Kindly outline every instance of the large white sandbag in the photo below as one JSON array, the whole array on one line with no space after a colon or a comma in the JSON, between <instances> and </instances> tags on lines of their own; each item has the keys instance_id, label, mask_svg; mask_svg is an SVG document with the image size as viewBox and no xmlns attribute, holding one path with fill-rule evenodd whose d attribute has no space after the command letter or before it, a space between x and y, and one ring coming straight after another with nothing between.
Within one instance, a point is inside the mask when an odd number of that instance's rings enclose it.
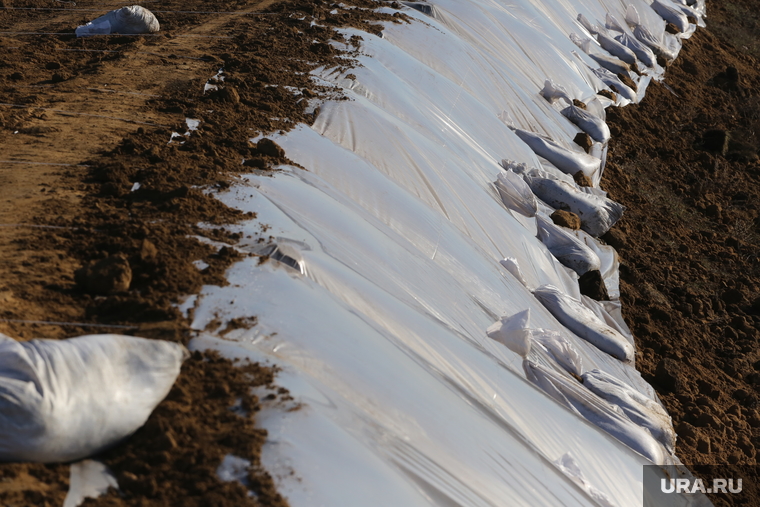
<instances>
[{"instance_id":1,"label":"large white sandbag","mask_svg":"<svg viewBox=\"0 0 760 507\"><path fill-rule=\"evenodd\" d=\"M526 181L535 195L545 203L555 208L570 211L578 215L581 221L581 229L596 237L603 235L621 218L625 209L623 205L604 197L580 191L577 187L567 182L545 178L526 176Z\"/></svg>"},{"instance_id":2,"label":"large white sandbag","mask_svg":"<svg viewBox=\"0 0 760 507\"><path fill-rule=\"evenodd\" d=\"M550 138L531 132L516 128L512 128L518 137L522 140L538 155L546 159L562 171L567 174L573 175L580 171L593 181L596 174L600 170L601 160L585 153L573 151L561 146Z\"/></svg>"},{"instance_id":3,"label":"large white sandbag","mask_svg":"<svg viewBox=\"0 0 760 507\"><path fill-rule=\"evenodd\" d=\"M620 80L617 75L604 68L596 68L590 70L607 86L622 97L632 102L635 102L637 98L637 93L631 88Z\"/></svg>"},{"instance_id":4,"label":"large white sandbag","mask_svg":"<svg viewBox=\"0 0 760 507\"><path fill-rule=\"evenodd\" d=\"M509 317L503 317L491 325L486 331L488 337L504 345L517 354L524 358L530 353L532 338L530 328L529 330L530 309L527 309Z\"/></svg>"},{"instance_id":5,"label":"large white sandbag","mask_svg":"<svg viewBox=\"0 0 760 507\"><path fill-rule=\"evenodd\" d=\"M584 385L590 390L611 404L619 406L631 421L649 430L653 437L660 441L671 453L675 451L676 435L672 425L672 419L661 405L640 393L620 380L605 372L596 369L587 372L582 375Z\"/></svg>"},{"instance_id":6,"label":"large white sandbag","mask_svg":"<svg viewBox=\"0 0 760 507\"><path fill-rule=\"evenodd\" d=\"M601 262L597 254L575 235L563 229L540 215L536 215L538 238L561 263L574 271L580 276L589 271L601 270Z\"/></svg>"},{"instance_id":7,"label":"large white sandbag","mask_svg":"<svg viewBox=\"0 0 760 507\"><path fill-rule=\"evenodd\" d=\"M662 465L672 463L672 459L662 445L646 430L632 422L619 408L613 406L590 391L575 380L560 374L526 359L523 363L523 368L528 379L561 404L584 418L621 442L650 460L655 464Z\"/></svg>"},{"instance_id":8,"label":"large white sandbag","mask_svg":"<svg viewBox=\"0 0 760 507\"><path fill-rule=\"evenodd\" d=\"M683 33L689 29L689 22L686 15L674 6L671 4L658 0L654 0L651 5L652 9L660 15L664 20L673 24Z\"/></svg>"},{"instance_id":9,"label":"large white sandbag","mask_svg":"<svg viewBox=\"0 0 760 507\"><path fill-rule=\"evenodd\" d=\"M598 117L572 104L561 110L561 114L585 132L595 141L603 143L608 142L611 136L610 130L605 121Z\"/></svg>"},{"instance_id":10,"label":"large white sandbag","mask_svg":"<svg viewBox=\"0 0 760 507\"><path fill-rule=\"evenodd\" d=\"M114 33L125 34L134 34L155 33L160 30L160 25L154 14L150 11L138 5L133 5L111 11L100 17L84 25L77 27L76 32L77 37Z\"/></svg>"},{"instance_id":11,"label":"large white sandbag","mask_svg":"<svg viewBox=\"0 0 760 507\"><path fill-rule=\"evenodd\" d=\"M64 340L37 339L20 343L0 333L0 461L56 462L77 460L99 452L127 437L144 424L155 407L168 393L178 375L187 351L181 344L119 335L90 335Z\"/></svg>"},{"instance_id":12,"label":"large white sandbag","mask_svg":"<svg viewBox=\"0 0 760 507\"><path fill-rule=\"evenodd\" d=\"M616 74L626 74L632 69L627 63L613 56L601 53L591 39L587 38L580 38L576 33L571 33L569 36L572 42L577 45L580 49L601 66L611 71Z\"/></svg>"},{"instance_id":13,"label":"large white sandbag","mask_svg":"<svg viewBox=\"0 0 760 507\"><path fill-rule=\"evenodd\" d=\"M648 67L654 68L657 64L655 55L649 47L628 34L615 17L608 13L606 16L606 28L621 33L614 38L623 45L635 53L638 59Z\"/></svg>"},{"instance_id":14,"label":"large white sandbag","mask_svg":"<svg viewBox=\"0 0 760 507\"><path fill-rule=\"evenodd\" d=\"M580 301L568 296L552 285L543 285L534 290L534 295L542 303L557 320L571 331L604 352L622 361L632 362L634 358L634 349L630 342L617 331L603 322L590 310L583 305Z\"/></svg>"},{"instance_id":15,"label":"large white sandbag","mask_svg":"<svg viewBox=\"0 0 760 507\"><path fill-rule=\"evenodd\" d=\"M657 37L645 26L641 24L638 12L634 6L629 4L626 13L625 21L634 27L633 32L634 36L640 41L651 48L655 54L669 61L673 61L677 56L663 44L661 40Z\"/></svg>"},{"instance_id":16,"label":"large white sandbag","mask_svg":"<svg viewBox=\"0 0 760 507\"><path fill-rule=\"evenodd\" d=\"M606 29L597 25L591 24L589 20L582 14L578 14L578 20L592 35L596 35L600 46L614 56L618 58L631 66L635 66L637 62L635 53L630 49L626 47L612 37Z\"/></svg>"}]
</instances>

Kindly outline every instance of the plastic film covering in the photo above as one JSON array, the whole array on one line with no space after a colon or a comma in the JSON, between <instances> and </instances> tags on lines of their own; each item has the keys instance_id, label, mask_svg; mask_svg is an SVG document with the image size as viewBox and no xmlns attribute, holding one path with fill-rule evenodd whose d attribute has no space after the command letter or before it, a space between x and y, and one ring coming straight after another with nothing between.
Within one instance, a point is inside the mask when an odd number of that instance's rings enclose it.
<instances>
[{"instance_id":1,"label":"plastic film covering","mask_svg":"<svg viewBox=\"0 0 760 507\"><path fill-rule=\"evenodd\" d=\"M300 409L265 408L258 420L270 433L263 460L291 505L386 505L635 506L642 501L642 464L675 462L646 431L571 375L599 369L644 400L660 401L632 365L614 358L561 324L530 291L545 284L581 302L617 333L628 328L609 324L620 318L619 307L580 300L576 274L562 265L538 239L535 217L508 209L497 187L503 158L531 167L550 167L499 116L505 110L520 129L549 137L567 150L578 152L572 140L579 130L539 93L548 79L564 87L570 97L590 101L603 85L590 69L596 63L584 55L576 56L568 34L578 30L577 13L602 21L608 12L623 20L628 4L617 0L443 0L422 11L408 8L412 23L387 24L382 37L346 30L363 38L359 65L349 70L319 69L313 77L344 87L348 100L325 102L314 124L272 137L303 169L285 165L275 174L245 176L218 198L243 211L257 213L257 219L234 226L242 233L238 249L255 254L263 251L258 239L263 224L267 226L269 261L249 256L228 270L229 286L204 288L195 303L193 327L200 333L190 347L214 347L227 355L278 364L277 384L287 388ZM529 379L521 356L486 333L495 322L528 310L533 331ZM633 2L652 33L662 34L664 23L644 1ZM226 330L226 321L257 316L254 328ZM560 402L535 380L557 387L568 402ZM672 505L690 505L687 498L672 496Z\"/></svg>"}]
</instances>

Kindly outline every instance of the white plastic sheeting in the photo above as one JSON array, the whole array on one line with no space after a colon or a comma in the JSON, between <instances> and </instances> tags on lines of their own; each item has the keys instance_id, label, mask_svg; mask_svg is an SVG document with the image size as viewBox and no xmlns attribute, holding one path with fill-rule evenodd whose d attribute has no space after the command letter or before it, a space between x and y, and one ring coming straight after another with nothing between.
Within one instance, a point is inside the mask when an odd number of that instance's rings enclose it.
<instances>
[{"instance_id":1,"label":"white plastic sheeting","mask_svg":"<svg viewBox=\"0 0 760 507\"><path fill-rule=\"evenodd\" d=\"M517 128L547 136L569 151L579 151L571 140L580 130L539 94L547 78L565 87L569 96L589 103L604 86L591 70L597 64L585 55L576 55L568 34L579 29L578 12L602 21L608 12L623 20L629 3L616 0L440 0L424 14L409 8L412 23L388 24L381 38L365 34L354 80L335 69L316 71L316 78L343 86L349 100L324 103L313 127L301 126L276 140L302 169L285 165L274 175L247 175L219 198L233 207L257 213L257 220L235 226L244 234L238 249L261 253L258 238L262 223L277 249L264 264L250 256L229 269L227 287L206 287L196 300L193 326L200 333L190 346L217 348L227 355L269 361L283 368L277 379L301 405L297 412L266 408L258 419L270 433L263 460L292 506L337 505L508 505L512 506L641 505L643 465L672 460L647 431L567 374L599 369L653 403L660 403L636 370L564 328L529 290L547 284L587 305L599 319L630 341L615 302L600 304L578 295L577 276L559 263L536 237L535 218L508 210L495 186L502 158L556 172L499 118L512 117ZM530 364L581 401L562 404L526 378L522 357L485 334L494 321L530 310L530 325L552 339L530 351ZM649 32L662 36L665 22L642 0L632 0ZM257 326L220 334L226 320L256 315ZM561 350L574 350L570 369L555 359ZM688 499L673 495L671 505L689 505Z\"/></svg>"}]
</instances>

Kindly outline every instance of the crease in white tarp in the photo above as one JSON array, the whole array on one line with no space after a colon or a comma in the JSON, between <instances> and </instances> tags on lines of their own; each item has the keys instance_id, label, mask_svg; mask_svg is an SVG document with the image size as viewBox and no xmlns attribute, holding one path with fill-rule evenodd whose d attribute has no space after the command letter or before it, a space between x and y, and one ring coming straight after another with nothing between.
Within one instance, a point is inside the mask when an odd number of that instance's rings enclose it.
<instances>
[{"instance_id":1,"label":"crease in white tarp","mask_svg":"<svg viewBox=\"0 0 760 507\"><path fill-rule=\"evenodd\" d=\"M236 246L243 252L259 253L260 224L271 226L267 233L299 269L250 257L230 267L227 287L205 287L195 302L193 327L201 334L190 346L217 348L227 355L274 363L283 368L277 380L301 405L296 411L265 408L258 420L270 433L263 460L291 505L500 505L551 506L597 505L589 492L602 493L618 506L640 505L643 457L560 405L525 379L521 357L486 336L485 330L500 317L531 309L531 326L563 333L578 351L585 370L599 368L655 401L657 396L635 369L614 359L565 329L498 261L506 257L516 258L530 288L549 283L578 298L577 278L559 264L535 237L535 222L507 210L494 186L502 158L541 168L542 162L498 117L507 110L519 126L550 137L568 149L578 150L571 139L580 131L539 94L547 78L565 87L573 98L591 99L602 85L572 52L575 47L566 35L576 30L578 12L595 22L609 12L622 21L628 3L621 0L441 0L430 17L410 9L411 24L386 24L382 38L365 33L354 81L333 70L320 69L314 77L345 86L348 100L324 103L312 128L303 125L284 135L271 136L302 169L287 166L270 176L248 175L219 198L230 206L257 213L257 220L232 226L246 237ZM631 0L652 32L661 36L665 25L642 0ZM224 334L208 325L256 315L258 325ZM585 481L580 483L555 464L570 452ZM619 319L619 311L611 304L609 320ZM687 505L680 496L671 505Z\"/></svg>"}]
</instances>

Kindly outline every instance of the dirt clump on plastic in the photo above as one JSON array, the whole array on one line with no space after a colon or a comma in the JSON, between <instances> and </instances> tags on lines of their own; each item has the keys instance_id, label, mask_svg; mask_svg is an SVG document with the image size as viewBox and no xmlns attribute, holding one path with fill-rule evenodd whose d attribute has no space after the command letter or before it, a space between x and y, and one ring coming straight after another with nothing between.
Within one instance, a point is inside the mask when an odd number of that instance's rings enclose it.
<instances>
[{"instance_id":1,"label":"dirt clump on plastic","mask_svg":"<svg viewBox=\"0 0 760 507\"><path fill-rule=\"evenodd\" d=\"M638 349L637 367L658 392L673 420L678 435L677 454L685 464L757 465L760 446L760 182L760 166L757 155L760 148L760 66L748 47L731 44L742 36L742 24L727 14L736 4L709 3L708 29L701 29L686 42L677 60L667 70L664 84L651 83L642 104L609 109L607 117L613 136L602 186L628 209L624 218L604 239L617 248L621 258L621 297L624 315L636 338ZM732 495L711 495L716 505L734 505ZM741 8L757 12L760 2L749 2ZM727 38L725 25L733 23L735 39ZM757 470L747 466L752 481L757 482ZM721 37L710 31L713 24Z\"/></svg>"},{"instance_id":2,"label":"dirt clump on plastic","mask_svg":"<svg viewBox=\"0 0 760 507\"><path fill-rule=\"evenodd\" d=\"M405 15L375 12L382 4L368 0L350 0L339 5L315 0L275 1L233 1L168 0L161 3L161 32L156 36L108 36L76 39L73 28L103 13L81 9L103 9L95 0L66 4L34 0L23 5L43 10L0 10L0 31L11 32L0 39L0 85L6 106L0 106L0 189L0 231L0 332L18 339L57 338L111 332L189 343L192 307L179 310L187 295L197 293L205 285L225 285L225 268L271 242L267 224L255 224L255 214L236 211L217 199L241 173L274 171L276 165L292 163L270 136L315 121L321 100L343 98L339 90L311 79L310 72L320 67L348 76L364 38L381 35L380 21L406 23ZM117 448L99 457L116 473L121 491L86 504L129 505L285 505L268 473L260 466L260 452L267 433L255 429L253 417L260 401L246 393L253 386L275 382L271 365L249 365L241 369L218 357L195 355L186 362L174 389L143 428ZM0 505L61 505L68 488L69 464L0 464ZM253 463L244 482L222 482L215 473L226 453ZM343 36L341 26L362 29L362 35ZM246 236L227 225L249 221ZM287 399L287 393L276 392L268 402ZM246 417L229 408L243 402ZM253 319L233 326L251 327Z\"/></svg>"}]
</instances>

